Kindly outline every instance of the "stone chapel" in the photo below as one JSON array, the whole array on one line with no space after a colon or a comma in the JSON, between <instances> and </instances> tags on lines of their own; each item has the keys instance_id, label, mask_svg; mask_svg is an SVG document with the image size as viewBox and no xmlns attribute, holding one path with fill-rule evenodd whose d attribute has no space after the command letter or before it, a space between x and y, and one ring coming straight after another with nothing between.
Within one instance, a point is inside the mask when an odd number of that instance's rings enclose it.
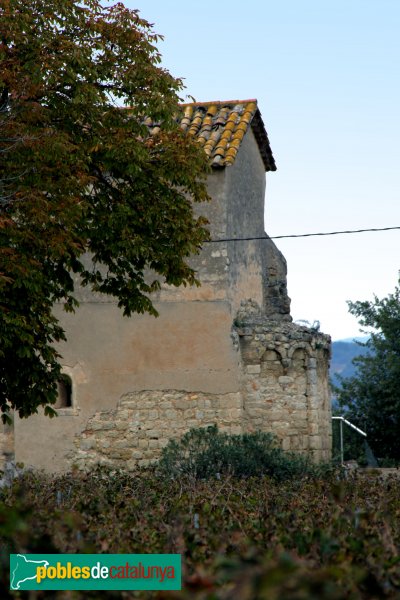
<instances>
[{"instance_id":1,"label":"stone chapel","mask_svg":"<svg viewBox=\"0 0 400 600\"><path fill-rule=\"evenodd\" d=\"M205 243L202 252L191 260L201 282L200 288L163 286L152 298L160 316L141 315L125 318L113 298L78 288L77 295L80 305L75 314L66 313L56 305L55 310L69 340L60 347L64 376L59 386L58 417L50 419L41 413L22 420L16 415L13 434L7 433L8 452L12 436L16 462L50 471L63 471L75 466L85 468L97 463L130 469L156 459L170 438L178 438L192 427L204 427L216 423L221 430L236 433L259 430L275 432L285 449L310 453L316 460L329 458L331 450L331 419L328 377L330 338L318 331L294 324L291 319L286 280L286 260L264 230L265 175L276 168L265 127L256 100L185 104L181 107L180 126L203 146L212 167L208 180L208 188L212 201L196 208L209 219L212 243Z\"/></svg>"}]
</instances>

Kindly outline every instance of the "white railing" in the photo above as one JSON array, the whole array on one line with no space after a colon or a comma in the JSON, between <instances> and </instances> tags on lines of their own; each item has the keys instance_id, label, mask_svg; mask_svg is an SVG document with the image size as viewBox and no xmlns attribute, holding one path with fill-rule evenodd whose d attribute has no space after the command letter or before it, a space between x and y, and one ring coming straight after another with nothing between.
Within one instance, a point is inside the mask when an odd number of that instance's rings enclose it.
<instances>
[{"instance_id":1,"label":"white railing","mask_svg":"<svg viewBox=\"0 0 400 600\"><path fill-rule=\"evenodd\" d=\"M344 451L343 430L343 424L345 424L354 430L361 435L366 438L367 434L342 416L332 416L332 420L339 420L340 422L340 449L341 463L343 466L344 462Z\"/></svg>"}]
</instances>

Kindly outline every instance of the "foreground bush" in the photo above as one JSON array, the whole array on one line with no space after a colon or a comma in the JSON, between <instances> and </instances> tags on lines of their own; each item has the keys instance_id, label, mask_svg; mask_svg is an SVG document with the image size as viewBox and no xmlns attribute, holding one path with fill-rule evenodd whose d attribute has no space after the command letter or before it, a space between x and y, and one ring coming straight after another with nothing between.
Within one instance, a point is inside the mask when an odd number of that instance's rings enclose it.
<instances>
[{"instance_id":1,"label":"foreground bush","mask_svg":"<svg viewBox=\"0 0 400 600\"><path fill-rule=\"evenodd\" d=\"M238 477L262 476L267 475L279 481L307 475L315 475L320 469L306 457L292 452L286 452L281 448L277 439L273 434L260 432L231 435L219 431L216 425L205 428L190 429L179 441L171 440L163 450L158 467L160 473L165 476L172 477L188 476L197 479L206 479L228 474Z\"/></svg>"},{"instance_id":2,"label":"foreground bush","mask_svg":"<svg viewBox=\"0 0 400 600\"><path fill-rule=\"evenodd\" d=\"M3 489L0 496L0 555L2 578L2 598L25 598L8 592L8 556L10 552L33 553L178 553L182 555L184 589L178 593L113 593L77 592L73 594L43 593L29 598L83 599L88 598L149 598L211 600L326 600L388 598L400 598L400 505L400 481L395 478L382 479L356 476L346 480L305 478L279 482L268 477L246 478L225 477L199 481L189 478L164 481L151 470L134 473L108 472L99 469L90 473L52 477L33 473L24 475L9 489Z\"/></svg>"}]
</instances>

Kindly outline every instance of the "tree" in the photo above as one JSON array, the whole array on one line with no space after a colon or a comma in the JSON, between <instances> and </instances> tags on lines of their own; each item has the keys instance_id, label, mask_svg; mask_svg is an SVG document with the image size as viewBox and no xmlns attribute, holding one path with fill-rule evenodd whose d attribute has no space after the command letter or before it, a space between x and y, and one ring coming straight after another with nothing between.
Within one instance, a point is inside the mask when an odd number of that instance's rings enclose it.
<instances>
[{"instance_id":1,"label":"tree","mask_svg":"<svg viewBox=\"0 0 400 600\"><path fill-rule=\"evenodd\" d=\"M160 66L160 56L155 45L159 38L150 24L120 3L106 8L97 0L0 0L0 406L4 421L12 408L23 418L35 412L41 404L51 417L61 368L54 344L66 338L51 308L60 301L68 311L78 306L74 294L74 278L92 289L116 297L125 315L145 311L156 314L149 295L160 286L160 280L175 285L198 283L186 257L198 252L208 235L205 219L194 217L192 202L208 200L205 184L206 156L197 144L181 132L175 120L182 83ZM157 135L149 135L146 118L163 126ZM87 267L82 259L87 251L93 259L92 267ZM155 273L148 281L145 272Z\"/></svg>"},{"instance_id":2,"label":"tree","mask_svg":"<svg viewBox=\"0 0 400 600\"><path fill-rule=\"evenodd\" d=\"M396 287L394 293L383 299L374 296L374 301L349 302L350 312L359 318L360 325L374 330L367 342L359 345L367 347L367 353L352 360L357 369L355 376L341 380L341 387L336 389L340 406L345 409L350 419L367 432L368 442L376 456L400 460L400 341L400 289Z\"/></svg>"}]
</instances>

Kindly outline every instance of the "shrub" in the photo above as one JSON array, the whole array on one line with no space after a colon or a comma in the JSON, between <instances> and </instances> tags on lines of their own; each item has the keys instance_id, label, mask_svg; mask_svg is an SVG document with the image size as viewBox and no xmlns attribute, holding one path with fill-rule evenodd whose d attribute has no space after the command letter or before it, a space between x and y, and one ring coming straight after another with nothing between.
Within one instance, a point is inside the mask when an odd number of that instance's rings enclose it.
<instances>
[{"instance_id":1,"label":"shrub","mask_svg":"<svg viewBox=\"0 0 400 600\"><path fill-rule=\"evenodd\" d=\"M306 475L316 474L318 467L312 464L308 458L299 454L282 450L277 439L273 434L260 432L231 435L218 431L217 425L204 428L191 429L179 441L171 440L163 450L161 458L158 464L158 470L163 475L175 478L182 476L188 476L197 479L206 479L224 474L230 474L237 477L246 477L267 475L279 480L283 480Z\"/></svg>"}]
</instances>

